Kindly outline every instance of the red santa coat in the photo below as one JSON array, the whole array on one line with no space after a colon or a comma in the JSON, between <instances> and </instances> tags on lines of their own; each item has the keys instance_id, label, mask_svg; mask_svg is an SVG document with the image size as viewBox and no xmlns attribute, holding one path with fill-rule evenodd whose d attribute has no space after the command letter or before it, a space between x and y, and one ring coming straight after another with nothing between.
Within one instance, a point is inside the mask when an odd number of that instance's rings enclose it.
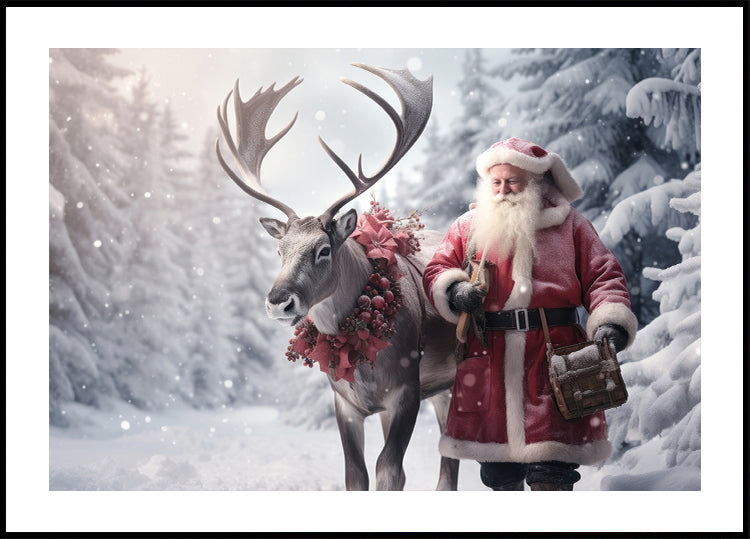
<instances>
[{"instance_id":1,"label":"red santa coat","mask_svg":"<svg viewBox=\"0 0 750 539\"><path fill-rule=\"evenodd\" d=\"M603 411L574 421L564 419L555 405L548 376L544 334L540 328L526 331L488 331L488 348L484 351L480 342L470 331L465 360L458 365L446 430L439 443L441 455L454 458L467 458L483 462L533 462L556 460L588 465L604 461L611 453ZM551 340L556 347L591 340L597 327L604 323L615 323L626 329L631 345L637 329L637 321L631 310L625 278L617 260L601 241L591 223L577 212L561 195L545 202L536 237L536 257L518 251L511 259L488 265L490 285L484 308L488 311L543 307L547 309L584 306L590 314L586 332L580 325L550 327ZM447 320L457 322L460 313L449 307L447 289L452 283L470 279L463 267L469 233L476 210L471 210L454 222L425 270L423 283L433 305ZM475 261L483 255L479 246Z\"/></svg>"}]
</instances>

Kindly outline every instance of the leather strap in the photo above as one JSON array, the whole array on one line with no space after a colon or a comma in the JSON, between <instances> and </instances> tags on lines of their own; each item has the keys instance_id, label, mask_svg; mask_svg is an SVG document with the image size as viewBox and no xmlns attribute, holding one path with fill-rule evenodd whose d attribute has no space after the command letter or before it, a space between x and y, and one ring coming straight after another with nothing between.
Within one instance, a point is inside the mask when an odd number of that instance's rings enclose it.
<instances>
[{"instance_id":1,"label":"leather strap","mask_svg":"<svg viewBox=\"0 0 750 539\"><path fill-rule=\"evenodd\" d=\"M552 346L546 316L545 310L542 306L539 309L541 323L547 344L548 349L551 349Z\"/></svg>"}]
</instances>

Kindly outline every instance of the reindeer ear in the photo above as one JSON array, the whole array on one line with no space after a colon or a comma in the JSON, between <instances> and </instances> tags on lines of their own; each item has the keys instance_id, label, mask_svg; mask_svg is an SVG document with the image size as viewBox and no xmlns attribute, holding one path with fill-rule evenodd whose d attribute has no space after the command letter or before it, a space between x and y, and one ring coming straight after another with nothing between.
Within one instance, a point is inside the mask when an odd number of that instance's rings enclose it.
<instances>
[{"instance_id":1,"label":"reindeer ear","mask_svg":"<svg viewBox=\"0 0 750 539\"><path fill-rule=\"evenodd\" d=\"M284 222L271 218L263 217L259 219L259 220L262 225L271 236L278 240L282 238L286 233L286 225Z\"/></svg>"},{"instance_id":2,"label":"reindeer ear","mask_svg":"<svg viewBox=\"0 0 750 539\"><path fill-rule=\"evenodd\" d=\"M356 209L351 209L345 214L333 222L333 231L335 239L342 244L355 229L357 225L357 214Z\"/></svg>"}]
</instances>

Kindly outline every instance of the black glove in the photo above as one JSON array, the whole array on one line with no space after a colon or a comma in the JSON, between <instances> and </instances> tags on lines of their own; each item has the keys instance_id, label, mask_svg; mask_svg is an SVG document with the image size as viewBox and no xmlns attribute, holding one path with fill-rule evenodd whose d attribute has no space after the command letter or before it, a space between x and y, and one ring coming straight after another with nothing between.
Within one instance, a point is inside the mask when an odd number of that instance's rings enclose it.
<instances>
[{"instance_id":1,"label":"black glove","mask_svg":"<svg viewBox=\"0 0 750 539\"><path fill-rule=\"evenodd\" d=\"M449 304L452 309L470 313L472 313L482 306L483 300L488 291L473 285L467 281L457 281L450 285L447 290L448 294Z\"/></svg>"},{"instance_id":2,"label":"black glove","mask_svg":"<svg viewBox=\"0 0 750 539\"><path fill-rule=\"evenodd\" d=\"M605 323L598 327L594 336L594 341L597 345L601 345L603 338L607 338L614 346L617 353L626 347L628 340L628 335L624 328L618 325L609 323Z\"/></svg>"},{"instance_id":3,"label":"black glove","mask_svg":"<svg viewBox=\"0 0 750 539\"><path fill-rule=\"evenodd\" d=\"M488 292L484 289L474 285L467 281L458 281L451 284L448 288L449 304L452 309L462 311L468 313L471 319L475 334L481 341L483 348L487 348L487 342L485 325L486 324L483 306L483 301Z\"/></svg>"}]
</instances>

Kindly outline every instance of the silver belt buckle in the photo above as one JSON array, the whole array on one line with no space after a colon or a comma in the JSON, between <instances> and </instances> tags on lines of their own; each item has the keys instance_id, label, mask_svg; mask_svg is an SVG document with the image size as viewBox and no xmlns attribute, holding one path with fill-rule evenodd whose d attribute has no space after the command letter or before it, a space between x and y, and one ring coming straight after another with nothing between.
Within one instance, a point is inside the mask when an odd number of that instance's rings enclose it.
<instances>
[{"instance_id":1,"label":"silver belt buckle","mask_svg":"<svg viewBox=\"0 0 750 539\"><path fill-rule=\"evenodd\" d=\"M529 330L529 326L528 311L525 307L520 309L515 309L514 311L516 330L525 332ZM524 316L525 327L521 326L519 315L522 312Z\"/></svg>"}]
</instances>

